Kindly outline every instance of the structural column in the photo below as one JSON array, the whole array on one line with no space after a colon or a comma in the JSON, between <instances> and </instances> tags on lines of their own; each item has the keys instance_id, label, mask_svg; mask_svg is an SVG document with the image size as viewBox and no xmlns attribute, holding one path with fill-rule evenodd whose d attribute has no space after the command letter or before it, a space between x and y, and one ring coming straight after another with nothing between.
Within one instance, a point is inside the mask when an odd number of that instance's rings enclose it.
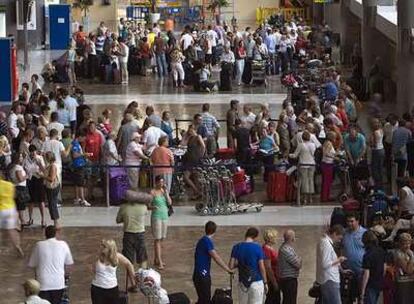
<instances>
[{"instance_id":1,"label":"structural column","mask_svg":"<svg viewBox=\"0 0 414 304\"><path fill-rule=\"evenodd\" d=\"M341 0L340 9L340 35L341 57L341 61L344 63L348 63L349 61L348 59L352 51L352 44L350 47L349 38L349 34L351 23L350 25L349 8L349 0Z\"/></svg>"},{"instance_id":2,"label":"structural column","mask_svg":"<svg viewBox=\"0 0 414 304\"><path fill-rule=\"evenodd\" d=\"M363 15L361 25L361 48L363 63L363 73L366 78L370 68L373 64L376 56L375 51L375 47L376 43L375 38L376 34L375 23L376 25L377 4L377 0L362 0L363 8Z\"/></svg>"},{"instance_id":3,"label":"structural column","mask_svg":"<svg viewBox=\"0 0 414 304\"><path fill-rule=\"evenodd\" d=\"M397 54L397 67L398 71L397 82L397 93L398 109L401 115L402 113L412 110L414 103L414 0L398 0L397 10L398 12L398 31Z\"/></svg>"}]
</instances>

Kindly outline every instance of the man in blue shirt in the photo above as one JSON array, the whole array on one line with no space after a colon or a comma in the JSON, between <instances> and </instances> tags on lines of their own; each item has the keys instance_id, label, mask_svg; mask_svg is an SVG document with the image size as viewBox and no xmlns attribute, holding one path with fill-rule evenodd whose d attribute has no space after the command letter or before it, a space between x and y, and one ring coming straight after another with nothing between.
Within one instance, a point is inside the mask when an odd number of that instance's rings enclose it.
<instances>
[{"instance_id":1,"label":"man in blue shirt","mask_svg":"<svg viewBox=\"0 0 414 304\"><path fill-rule=\"evenodd\" d=\"M237 244L233 247L229 264L230 269L238 268L239 278L239 303L246 304L250 304L263 303L264 296L267 292L267 281L266 272L264 264L264 253L261 246L256 242L259 234L258 228L250 227L245 234L245 241Z\"/></svg>"},{"instance_id":2,"label":"man in blue shirt","mask_svg":"<svg viewBox=\"0 0 414 304\"><path fill-rule=\"evenodd\" d=\"M75 190L76 196L74 200L74 204L79 205L86 207L91 207L90 203L86 201L85 197L86 185L88 173L85 167L87 163L87 158L91 155L88 153L84 153L82 147L86 137L86 133L84 131L80 131L76 138L73 140L71 150L72 161L73 173L73 181L75 185Z\"/></svg>"},{"instance_id":3,"label":"man in blue shirt","mask_svg":"<svg viewBox=\"0 0 414 304\"><path fill-rule=\"evenodd\" d=\"M329 76L326 83L325 84L325 95L326 99L330 101L334 101L337 99L338 95L338 89L335 83L333 78L330 76Z\"/></svg>"},{"instance_id":4,"label":"man in blue shirt","mask_svg":"<svg viewBox=\"0 0 414 304\"><path fill-rule=\"evenodd\" d=\"M210 304L211 294L211 278L210 274L211 262L211 258L222 268L229 273L232 273L232 271L224 262L215 250L212 238L216 231L217 226L214 222L210 221L205 224L205 235L197 243L195 253L195 261L194 266L193 281L198 297L197 304Z\"/></svg>"},{"instance_id":5,"label":"man in blue shirt","mask_svg":"<svg viewBox=\"0 0 414 304\"><path fill-rule=\"evenodd\" d=\"M347 259L345 262L345 267L352 271L354 276L354 284L352 284L353 290L352 294L355 298L360 295L359 289L361 285L362 275L363 271L362 266L363 258L365 251L362 239L363 234L367 231L365 228L360 225L360 221L359 214L355 213L350 213L346 215L347 226L348 226L342 240L342 244L343 254Z\"/></svg>"},{"instance_id":6,"label":"man in blue shirt","mask_svg":"<svg viewBox=\"0 0 414 304\"><path fill-rule=\"evenodd\" d=\"M351 126L348 134L345 135L344 140L344 145L348 160L351 166L355 166L363 159L366 149L366 141L364 135L358 132L357 128L355 126Z\"/></svg>"}]
</instances>

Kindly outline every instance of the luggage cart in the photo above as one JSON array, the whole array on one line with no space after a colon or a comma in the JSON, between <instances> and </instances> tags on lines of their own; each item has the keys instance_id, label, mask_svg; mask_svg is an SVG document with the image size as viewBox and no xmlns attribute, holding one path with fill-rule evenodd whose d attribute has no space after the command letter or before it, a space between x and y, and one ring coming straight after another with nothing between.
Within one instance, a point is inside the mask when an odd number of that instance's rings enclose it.
<instances>
[{"instance_id":1,"label":"luggage cart","mask_svg":"<svg viewBox=\"0 0 414 304\"><path fill-rule=\"evenodd\" d=\"M252 76L251 83L257 82L264 83L265 87L267 87L267 83L266 66L266 62L265 60L259 61L253 60L251 66L251 70Z\"/></svg>"},{"instance_id":2,"label":"luggage cart","mask_svg":"<svg viewBox=\"0 0 414 304\"><path fill-rule=\"evenodd\" d=\"M223 166L224 167L214 168L210 167L206 169L202 168L197 168L196 170L199 180L202 199L202 202L196 204L195 208L200 215L228 215L239 212L246 212L250 209L254 209L260 213L264 205L260 203L249 203L239 204L237 201L234 189L233 176L230 170Z\"/></svg>"}]
</instances>

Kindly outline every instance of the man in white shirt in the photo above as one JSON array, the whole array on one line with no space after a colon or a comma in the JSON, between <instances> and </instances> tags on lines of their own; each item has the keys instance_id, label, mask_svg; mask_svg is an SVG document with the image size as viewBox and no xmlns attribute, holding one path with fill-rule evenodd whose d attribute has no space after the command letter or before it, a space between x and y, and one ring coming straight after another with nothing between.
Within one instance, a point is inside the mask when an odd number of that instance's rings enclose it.
<instances>
[{"instance_id":1,"label":"man in white shirt","mask_svg":"<svg viewBox=\"0 0 414 304\"><path fill-rule=\"evenodd\" d=\"M314 126L311 124L307 124L305 130L309 132L310 134L310 142L312 142L315 144L316 148L317 149L321 147L322 145L314 133ZM296 134L292 139L291 143L293 147L297 147L300 143L303 143L302 134L303 136L303 131L300 131L296 133Z\"/></svg>"},{"instance_id":2,"label":"man in white shirt","mask_svg":"<svg viewBox=\"0 0 414 304\"><path fill-rule=\"evenodd\" d=\"M119 37L118 40L120 48L120 53L122 53L118 56L120 65L122 81L122 84L128 84L129 75L128 72L128 64L129 52L129 48L126 44L124 39L121 37Z\"/></svg>"},{"instance_id":3,"label":"man in white shirt","mask_svg":"<svg viewBox=\"0 0 414 304\"><path fill-rule=\"evenodd\" d=\"M158 146L158 140L163 136L167 136L167 134L159 128L152 126L152 122L153 121L149 120L147 122L149 127L148 128L144 133L143 137L144 149L144 150L147 155L151 155L153 150Z\"/></svg>"},{"instance_id":4,"label":"man in white shirt","mask_svg":"<svg viewBox=\"0 0 414 304\"><path fill-rule=\"evenodd\" d=\"M37 242L31 254L28 266L35 269L35 275L40 284L40 298L47 300L52 304L60 304L65 287L65 276L70 270L70 266L74 264L70 249L66 242L56 239L56 230L55 226L47 226L45 232L46 240Z\"/></svg>"},{"instance_id":5,"label":"man in white shirt","mask_svg":"<svg viewBox=\"0 0 414 304\"><path fill-rule=\"evenodd\" d=\"M56 159L56 164L58 168L58 173L60 176L62 169L62 156L64 157L68 157L71 149L71 145L70 144L66 150L62 142L58 140L58 132L56 129L52 129L49 134L50 139L45 141L42 148L42 153L44 154L47 152L52 152L54 155Z\"/></svg>"},{"instance_id":6,"label":"man in white shirt","mask_svg":"<svg viewBox=\"0 0 414 304\"><path fill-rule=\"evenodd\" d=\"M125 166L140 166L142 159L149 159L145 155L143 151L142 146L139 142L140 142L141 136L137 131L132 134L132 141L128 144L124 161ZM136 190L138 189L139 178L139 174L140 168L138 167L130 167L126 170L128 171L128 176L130 187L131 189Z\"/></svg>"},{"instance_id":7,"label":"man in white shirt","mask_svg":"<svg viewBox=\"0 0 414 304\"><path fill-rule=\"evenodd\" d=\"M212 44L213 50L217 45L218 35L216 31L213 30L211 25L208 25L207 35L211 37L212 37ZM214 51L213 52L214 54Z\"/></svg>"},{"instance_id":8,"label":"man in white shirt","mask_svg":"<svg viewBox=\"0 0 414 304\"><path fill-rule=\"evenodd\" d=\"M182 48L183 51L187 50L188 47L194 43L194 39L190 32L186 30L186 31L182 36L180 40L180 44Z\"/></svg>"},{"instance_id":9,"label":"man in white shirt","mask_svg":"<svg viewBox=\"0 0 414 304\"><path fill-rule=\"evenodd\" d=\"M329 228L328 233L321 238L317 246L316 282L320 284L321 291L322 303L337 304L341 304L340 285L340 264L346 260L344 256L338 257L334 249L334 244L341 242L344 234L344 228L340 225L335 225Z\"/></svg>"},{"instance_id":10,"label":"man in white shirt","mask_svg":"<svg viewBox=\"0 0 414 304\"><path fill-rule=\"evenodd\" d=\"M221 62L227 63L234 64L235 60L235 56L233 52L234 51L231 51L230 47L226 45L224 48L224 51L221 57Z\"/></svg>"},{"instance_id":11,"label":"man in white shirt","mask_svg":"<svg viewBox=\"0 0 414 304\"><path fill-rule=\"evenodd\" d=\"M51 117L51 121L47 126L46 128L49 134L51 130L54 129L58 131L57 139L60 140L61 140L62 136L62 132L64 129L64 125L58 122L58 117L59 117L57 112L52 112Z\"/></svg>"},{"instance_id":12,"label":"man in white shirt","mask_svg":"<svg viewBox=\"0 0 414 304\"><path fill-rule=\"evenodd\" d=\"M69 113L71 131L73 135L76 132L77 108L79 105L76 99L70 96L67 90L67 89L62 88L61 91L62 96L64 99L64 103L65 107Z\"/></svg>"},{"instance_id":13,"label":"man in white shirt","mask_svg":"<svg viewBox=\"0 0 414 304\"><path fill-rule=\"evenodd\" d=\"M19 136L20 130L18 126L18 121L22 114L21 113L21 107L18 103L14 103L11 108L7 121L7 123L9 130L10 135L12 139L16 139Z\"/></svg>"},{"instance_id":14,"label":"man in white shirt","mask_svg":"<svg viewBox=\"0 0 414 304\"><path fill-rule=\"evenodd\" d=\"M240 117L243 127L244 127L249 130L255 125L256 120L256 116L252 111L251 107L248 105L244 105L243 108L243 113Z\"/></svg>"}]
</instances>

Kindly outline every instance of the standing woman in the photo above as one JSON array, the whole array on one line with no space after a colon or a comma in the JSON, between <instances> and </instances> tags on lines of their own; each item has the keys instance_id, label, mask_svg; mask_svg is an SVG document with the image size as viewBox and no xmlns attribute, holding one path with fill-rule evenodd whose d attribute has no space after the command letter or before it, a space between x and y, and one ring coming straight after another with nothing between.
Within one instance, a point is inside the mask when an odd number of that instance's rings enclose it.
<instances>
[{"instance_id":1,"label":"standing woman","mask_svg":"<svg viewBox=\"0 0 414 304\"><path fill-rule=\"evenodd\" d=\"M60 228L58 221L60 217L59 215L58 206L60 195L60 189L61 189L60 185L58 167L56 164L56 160L55 156L52 151L45 154L45 159L47 164L43 175L47 199L48 203L49 213L51 218L54 222L54 226L58 229Z\"/></svg>"},{"instance_id":2,"label":"standing woman","mask_svg":"<svg viewBox=\"0 0 414 304\"><path fill-rule=\"evenodd\" d=\"M322 150L323 156L322 154L321 171L322 177L321 202L327 202L332 201L330 194L332 183L334 179L334 162L336 154L335 148L334 148L333 144L337 135L331 131L326 134L326 139L323 145Z\"/></svg>"},{"instance_id":3,"label":"standing woman","mask_svg":"<svg viewBox=\"0 0 414 304\"><path fill-rule=\"evenodd\" d=\"M27 175L25 170L23 167L23 157L22 153L16 153L12 155L12 161L9 172L9 177L11 181L15 186L15 197L16 205L19 216L21 227L30 225L24 219L24 211L26 208L26 204L30 203L30 197L27 186Z\"/></svg>"},{"instance_id":4,"label":"standing woman","mask_svg":"<svg viewBox=\"0 0 414 304\"><path fill-rule=\"evenodd\" d=\"M155 256L154 261L154 265L158 267L158 269L164 269L165 265L162 260L162 240L166 239L167 235L168 219L168 212L169 208L172 204L172 201L167 190L162 176L155 176L155 188L150 192L153 197L152 205L156 209L152 211L151 218L151 223L152 231L154 239L154 250Z\"/></svg>"},{"instance_id":5,"label":"standing woman","mask_svg":"<svg viewBox=\"0 0 414 304\"><path fill-rule=\"evenodd\" d=\"M316 149L316 145L310 141L310 133L307 131L303 131L302 138L303 142L299 143L294 153L290 154L290 158L298 158L300 193L303 195L302 203L305 205L312 203L312 196L314 193L315 188L314 185L315 161L314 154Z\"/></svg>"},{"instance_id":6,"label":"standing woman","mask_svg":"<svg viewBox=\"0 0 414 304\"><path fill-rule=\"evenodd\" d=\"M384 133L379 119L376 118L372 120L372 132L370 137L371 153L371 174L374 181L375 188L381 188L382 184L383 167L385 158L385 152L383 142Z\"/></svg>"},{"instance_id":7,"label":"standing woman","mask_svg":"<svg viewBox=\"0 0 414 304\"><path fill-rule=\"evenodd\" d=\"M280 290L278 282L278 251L274 247L276 244L278 235L278 231L274 229L269 229L264 232L263 240L264 238L264 243L262 247L266 259L264 261L266 271L266 275L269 281L269 286L268 291L266 295L266 299L265 304L280 304L281 300Z\"/></svg>"},{"instance_id":8,"label":"standing woman","mask_svg":"<svg viewBox=\"0 0 414 304\"><path fill-rule=\"evenodd\" d=\"M244 70L246 54L246 49L245 49L243 40L242 39L238 41L235 51L236 63L236 80L239 87L241 84L242 77Z\"/></svg>"},{"instance_id":9,"label":"standing woman","mask_svg":"<svg viewBox=\"0 0 414 304\"><path fill-rule=\"evenodd\" d=\"M94 277L91 286L91 296L92 304L119 304L119 292L116 272L119 265L124 267L131 282L135 282L134 269L132 264L125 256L118 252L115 240L102 240L99 251L98 260L93 265L93 269Z\"/></svg>"},{"instance_id":10,"label":"standing woman","mask_svg":"<svg viewBox=\"0 0 414 304\"><path fill-rule=\"evenodd\" d=\"M29 147L29 154L26 158L24 162L24 168L27 173L28 177L27 184L31 200L29 204L29 225L33 224L33 209L35 204L39 205L39 209L41 217L41 225L44 229L46 226L44 218L45 200L45 192L43 179L41 173L45 168L45 164L43 158L39 155L36 146L32 144Z\"/></svg>"}]
</instances>

